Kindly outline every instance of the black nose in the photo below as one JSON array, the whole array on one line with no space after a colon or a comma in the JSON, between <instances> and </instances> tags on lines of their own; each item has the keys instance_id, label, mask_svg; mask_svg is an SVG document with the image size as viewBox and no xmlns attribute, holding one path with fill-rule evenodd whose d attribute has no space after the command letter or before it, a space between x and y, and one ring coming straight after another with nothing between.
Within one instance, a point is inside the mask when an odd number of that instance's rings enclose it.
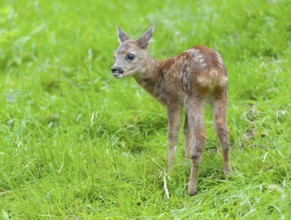
<instances>
[{"instance_id":1,"label":"black nose","mask_svg":"<svg viewBox=\"0 0 291 220\"><path fill-rule=\"evenodd\" d=\"M118 71L117 67L112 67L111 70L112 74L113 73L119 72Z\"/></svg>"},{"instance_id":2,"label":"black nose","mask_svg":"<svg viewBox=\"0 0 291 220\"><path fill-rule=\"evenodd\" d=\"M111 68L111 72L114 73L123 73L124 71L120 68L114 66Z\"/></svg>"}]
</instances>

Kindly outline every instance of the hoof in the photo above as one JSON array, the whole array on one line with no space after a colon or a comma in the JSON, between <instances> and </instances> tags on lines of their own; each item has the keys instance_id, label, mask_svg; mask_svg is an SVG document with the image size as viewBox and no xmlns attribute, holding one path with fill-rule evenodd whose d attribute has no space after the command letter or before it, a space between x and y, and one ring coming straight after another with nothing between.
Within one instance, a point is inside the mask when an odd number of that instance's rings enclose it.
<instances>
[{"instance_id":1,"label":"hoof","mask_svg":"<svg viewBox=\"0 0 291 220\"><path fill-rule=\"evenodd\" d=\"M224 174L227 176L231 174L232 173L232 169L229 167L225 167L224 170Z\"/></svg>"},{"instance_id":2,"label":"hoof","mask_svg":"<svg viewBox=\"0 0 291 220\"><path fill-rule=\"evenodd\" d=\"M189 196L191 196L191 197L196 195L197 194L196 190L192 191L189 190L188 194L189 192Z\"/></svg>"},{"instance_id":3,"label":"hoof","mask_svg":"<svg viewBox=\"0 0 291 220\"><path fill-rule=\"evenodd\" d=\"M191 182L189 182L188 187L188 194L191 196L193 196L197 194L196 189L195 183Z\"/></svg>"}]
</instances>

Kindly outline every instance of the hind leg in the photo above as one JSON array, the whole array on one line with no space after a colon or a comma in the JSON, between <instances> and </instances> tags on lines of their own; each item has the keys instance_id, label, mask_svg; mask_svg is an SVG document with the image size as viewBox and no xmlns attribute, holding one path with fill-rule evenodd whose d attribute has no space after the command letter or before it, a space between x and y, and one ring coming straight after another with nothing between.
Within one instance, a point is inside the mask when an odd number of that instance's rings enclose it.
<instances>
[{"instance_id":1,"label":"hind leg","mask_svg":"<svg viewBox=\"0 0 291 220\"><path fill-rule=\"evenodd\" d=\"M184 126L185 145L185 157L186 159L191 158L193 142L193 137L191 136L193 136L190 130L188 119L187 112L186 114Z\"/></svg>"},{"instance_id":2,"label":"hind leg","mask_svg":"<svg viewBox=\"0 0 291 220\"><path fill-rule=\"evenodd\" d=\"M192 166L190 174L190 178L188 186L188 191L191 197L192 196L196 194L197 181L199 168L203 149L204 149L205 141L205 130L203 112L203 107L204 101L203 101L196 99L192 99L194 100L190 100L190 103L186 103L187 112L188 116L189 124L191 135L193 135L193 139L194 143L192 144L193 148L191 153L192 161Z\"/></svg>"},{"instance_id":3,"label":"hind leg","mask_svg":"<svg viewBox=\"0 0 291 220\"><path fill-rule=\"evenodd\" d=\"M228 134L227 123L226 119L227 105L227 97L226 92L218 96L214 101L214 107L213 111L214 115L214 123L216 132L219 139L222 150L224 161L224 170L225 174L228 174L232 172L231 167L229 155L230 146Z\"/></svg>"}]
</instances>

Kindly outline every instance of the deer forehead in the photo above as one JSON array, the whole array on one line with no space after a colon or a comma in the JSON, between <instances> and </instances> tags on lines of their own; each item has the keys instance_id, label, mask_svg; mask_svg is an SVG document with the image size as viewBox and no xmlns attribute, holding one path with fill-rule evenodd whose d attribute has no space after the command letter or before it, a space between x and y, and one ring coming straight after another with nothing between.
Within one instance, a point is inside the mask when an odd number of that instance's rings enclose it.
<instances>
[{"instance_id":1,"label":"deer forehead","mask_svg":"<svg viewBox=\"0 0 291 220\"><path fill-rule=\"evenodd\" d=\"M127 41L126 41L120 44L120 45L116 51L116 55L125 55L130 52L134 52L136 53L139 49L136 44L136 42L129 40Z\"/></svg>"}]
</instances>

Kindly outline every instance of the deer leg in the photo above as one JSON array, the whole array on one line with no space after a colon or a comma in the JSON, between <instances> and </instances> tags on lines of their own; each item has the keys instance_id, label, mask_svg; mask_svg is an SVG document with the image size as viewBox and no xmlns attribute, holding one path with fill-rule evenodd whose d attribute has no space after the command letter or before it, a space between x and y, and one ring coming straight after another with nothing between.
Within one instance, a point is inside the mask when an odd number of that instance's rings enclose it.
<instances>
[{"instance_id":1,"label":"deer leg","mask_svg":"<svg viewBox=\"0 0 291 220\"><path fill-rule=\"evenodd\" d=\"M187 113L186 115L184 124L184 128L185 144L185 158L190 158L191 156L192 149L191 145L193 141L192 135L191 135L188 119Z\"/></svg>"},{"instance_id":2,"label":"deer leg","mask_svg":"<svg viewBox=\"0 0 291 220\"><path fill-rule=\"evenodd\" d=\"M168 168L169 172L172 171L174 164L174 160L175 152L178 142L178 136L180 121L180 106L168 106L168 139L169 147L168 164Z\"/></svg>"},{"instance_id":3,"label":"deer leg","mask_svg":"<svg viewBox=\"0 0 291 220\"><path fill-rule=\"evenodd\" d=\"M219 139L222 150L224 161L224 170L225 174L227 174L231 173L231 168L229 156L229 152L230 146L229 142L227 124L226 119L227 103L226 99L226 95L221 96L223 97L217 98L214 102L214 110L213 108L214 114L214 123L216 132Z\"/></svg>"},{"instance_id":4,"label":"deer leg","mask_svg":"<svg viewBox=\"0 0 291 220\"><path fill-rule=\"evenodd\" d=\"M192 162L193 162L190 174L190 178L188 186L188 191L191 197L192 196L196 194L196 192L197 180L200 162L205 143L205 130L203 112L203 101L199 101L197 100L192 104L188 106L187 105L188 110L189 124L190 128L190 132L192 133L194 141L194 145L192 151Z\"/></svg>"}]
</instances>

